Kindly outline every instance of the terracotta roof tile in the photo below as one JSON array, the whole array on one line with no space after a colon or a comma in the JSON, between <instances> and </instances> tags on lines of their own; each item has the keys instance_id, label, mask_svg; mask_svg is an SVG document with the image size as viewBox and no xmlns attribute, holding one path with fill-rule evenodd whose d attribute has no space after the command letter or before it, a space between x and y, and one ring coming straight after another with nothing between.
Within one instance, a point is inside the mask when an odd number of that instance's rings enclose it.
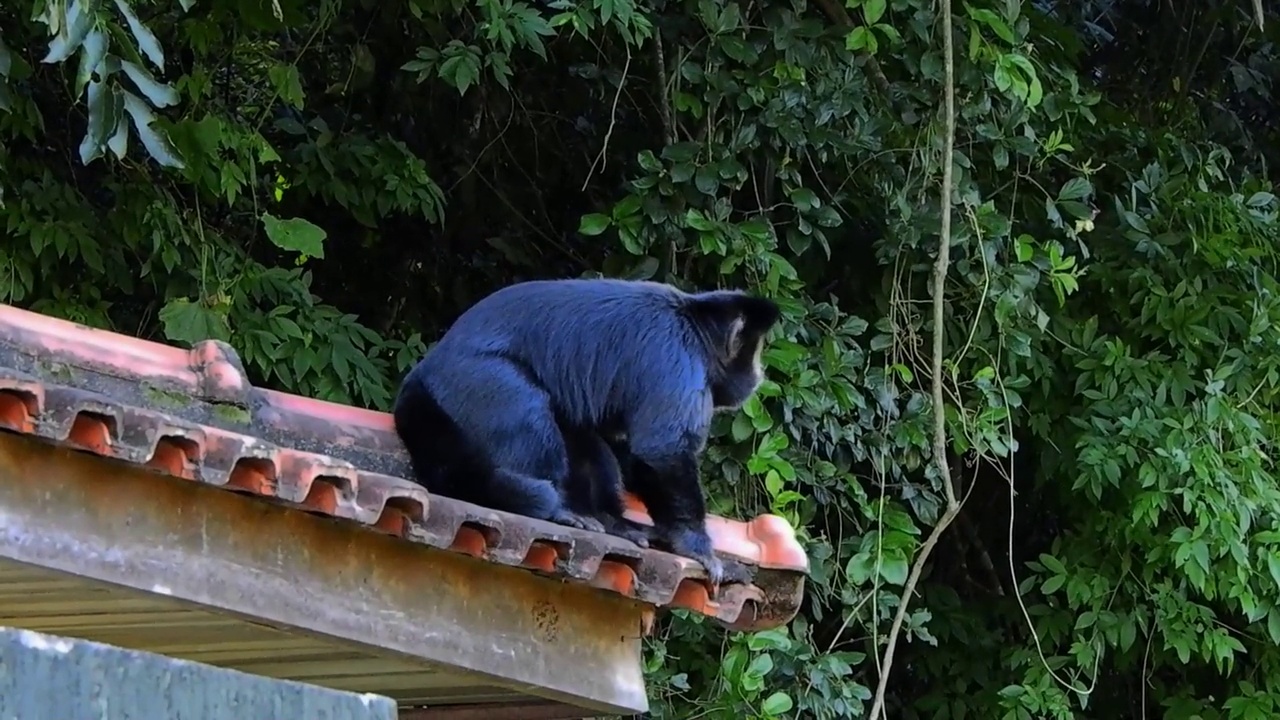
<instances>
[{"instance_id":1,"label":"terracotta roof tile","mask_svg":"<svg viewBox=\"0 0 1280 720\"><path fill-rule=\"evenodd\" d=\"M736 629L760 630L788 622L798 609L809 562L787 521L769 514L744 523L714 516L707 524L717 549L746 562L754 571L753 585L725 586L714 601L708 596L703 568L692 560L653 550L643 550L620 539L509 514L434 495L408 479L408 462L388 414L252 387L235 352L223 342L205 341L187 350L87 327L0 304L0 428L148 467L158 472L284 503L306 511L350 520L405 539L596 586L652 605L691 608ZM649 522L639 501L629 497L628 514L637 521Z\"/></svg>"}]
</instances>

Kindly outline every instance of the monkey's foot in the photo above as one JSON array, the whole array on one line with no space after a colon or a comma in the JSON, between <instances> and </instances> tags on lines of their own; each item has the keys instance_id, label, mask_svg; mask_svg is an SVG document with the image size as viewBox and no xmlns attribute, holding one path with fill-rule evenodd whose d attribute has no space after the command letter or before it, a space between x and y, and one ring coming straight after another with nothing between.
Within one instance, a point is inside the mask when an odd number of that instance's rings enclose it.
<instances>
[{"instance_id":1,"label":"monkey's foot","mask_svg":"<svg viewBox=\"0 0 1280 720\"><path fill-rule=\"evenodd\" d=\"M573 512L566 509L559 509L553 513L549 520L555 523L588 531L604 533L606 527L596 519Z\"/></svg>"},{"instance_id":2,"label":"monkey's foot","mask_svg":"<svg viewBox=\"0 0 1280 720\"><path fill-rule=\"evenodd\" d=\"M604 526L606 533L632 542L642 549L650 547L649 538L649 529L624 518L619 518L605 514L597 516Z\"/></svg>"},{"instance_id":3,"label":"monkey's foot","mask_svg":"<svg viewBox=\"0 0 1280 720\"><path fill-rule=\"evenodd\" d=\"M710 538L703 527L678 527L676 528L655 528L653 532L654 540L676 554L698 561L705 567L712 596L716 596L722 584L743 584L751 582L752 574L744 564L732 559L722 559L714 554Z\"/></svg>"},{"instance_id":4,"label":"monkey's foot","mask_svg":"<svg viewBox=\"0 0 1280 720\"><path fill-rule=\"evenodd\" d=\"M733 559L719 557L711 553L711 555L691 558L700 562L706 570L711 591L710 593L713 598L718 596L720 590L724 585L741 584L747 584L751 582L753 576L747 566Z\"/></svg>"},{"instance_id":5,"label":"monkey's foot","mask_svg":"<svg viewBox=\"0 0 1280 720\"><path fill-rule=\"evenodd\" d=\"M721 558L723 570L722 583L726 585L733 584L749 584L753 579L753 574L749 568L744 564L736 560L728 558Z\"/></svg>"}]
</instances>

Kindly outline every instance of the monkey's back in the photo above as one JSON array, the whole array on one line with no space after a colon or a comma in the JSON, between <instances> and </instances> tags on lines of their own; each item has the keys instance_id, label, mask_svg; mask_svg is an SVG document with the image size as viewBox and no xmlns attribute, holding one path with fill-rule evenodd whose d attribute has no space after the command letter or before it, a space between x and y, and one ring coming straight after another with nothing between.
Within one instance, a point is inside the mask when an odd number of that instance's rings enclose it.
<instances>
[{"instance_id":1,"label":"monkey's back","mask_svg":"<svg viewBox=\"0 0 1280 720\"><path fill-rule=\"evenodd\" d=\"M608 279L566 279L516 283L490 294L463 313L426 357L427 371L478 354L502 356L530 375L547 391L559 412L570 422L595 425L632 406L646 393L697 393L705 386L705 356L698 351L700 341L680 310L686 295L674 287L662 283Z\"/></svg>"}]
</instances>

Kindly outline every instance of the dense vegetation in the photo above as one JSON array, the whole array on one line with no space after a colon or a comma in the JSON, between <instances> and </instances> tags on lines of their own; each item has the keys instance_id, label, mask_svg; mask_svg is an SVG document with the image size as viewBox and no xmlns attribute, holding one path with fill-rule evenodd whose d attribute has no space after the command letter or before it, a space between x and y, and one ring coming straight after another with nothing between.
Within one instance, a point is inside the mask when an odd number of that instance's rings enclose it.
<instances>
[{"instance_id":1,"label":"dense vegetation","mask_svg":"<svg viewBox=\"0 0 1280 720\"><path fill-rule=\"evenodd\" d=\"M766 356L771 381L742 412L721 422L704 466L718 514L780 513L799 527L814 564L805 607L786 631L736 637L694 617L670 617L648 644L655 718L860 718L869 712L887 631L920 544L946 504L931 450L931 337L942 332L949 464L965 505L931 557L907 615L888 688L888 718L1273 718L1280 712L1280 471L1271 457L1280 421L1280 207L1272 191L1280 145L1278 18L1241 1L954 1L956 124L951 260L942 327L932 324L929 273L938 247L943 146L941 15L930 0L651 0L177 0L22 0L0 10L0 300L92 325L180 344L212 336L230 340L259 384L385 410L401 373L469 302L513 279L598 274L753 287L783 302L786 320Z\"/></svg>"}]
</instances>

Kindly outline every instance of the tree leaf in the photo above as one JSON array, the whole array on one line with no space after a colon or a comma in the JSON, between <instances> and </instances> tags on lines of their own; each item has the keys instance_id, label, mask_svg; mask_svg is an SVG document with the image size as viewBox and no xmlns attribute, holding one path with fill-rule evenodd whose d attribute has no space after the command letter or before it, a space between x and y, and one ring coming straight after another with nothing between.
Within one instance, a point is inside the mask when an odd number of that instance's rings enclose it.
<instances>
[{"instance_id":1,"label":"tree leaf","mask_svg":"<svg viewBox=\"0 0 1280 720\"><path fill-rule=\"evenodd\" d=\"M124 16L132 34L141 50L155 66L159 71L163 72L165 61L164 52L155 35L138 18L126 0L115 0L115 5Z\"/></svg>"},{"instance_id":2,"label":"tree leaf","mask_svg":"<svg viewBox=\"0 0 1280 720\"><path fill-rule=\"evenodd\" d=\"M109 136L114 132L120 118L116 116L117 103L113 89L103 82L94 81L89 84L87 98L88 122L85 134L79 148L79 156L82 164L87 165L100 156Z\"/></svg>"},{"instance_id":3,"label":"tree leaf","mask_svg":"<svg viewBox=\"0 0 1280 720\"><path fill-rule=\"evenodd\" d=\"M794 704L790 696L786 692L778 691L769 696L761 705L761 711L768 716L778 716L788 712L793 708Z\"/></svg>"},{"instance_id":4,"label":"tree leaf","mask_svg":"<svg viewBox=\"0 0 1280 720\"><path fill-rule=\"evenodd\" d=\"M74 98L79 99L84 92L86 86L100 66L107 52L109 44L109 35L95 28L86 35L80 51L80 60L76 75L74 87Z\"/></svg>"},{"instance_id":5,"label":"tree leaf","mask_svg":"<svg viewBox=\"0 0 1280 720\"><path fill-rule=\"evenodd\" d=\"M271 67L268 71L268 76L275 90L281 99L289 105L298 109L302 109L305 101L305 95L297 67L291 64L278 64Z\"/></svg>"},{"instance_id":6,"label":"tree leaf","mask_svg":"<svg viewBox=\"0 0 1280 720\"><path fill-rule=\"evenodd\" d=\"M457 88L460 94L464 96L469 88L478 80L480 67L478 54L471 48L458 44L445 53L449 56L441 63L437 72L439 77Z\"/></svg>"},{"instance_id":7,"label":"tree leaf","mask_svg":"<svg viewBox=\"0 0 1280 720\"><path fill-rule=\"evenodd\" d=\"M885 581L894 585L902 585L906 582L909 572L909 565L905 556L899 552L886 552L881 559L880 574Z\"/></svg>"},{"instance_id":8,"label":"tree leaf","mask_svg":"<svg viewBox=\"0 0 1280 720\"><path fill-rule=\"evenodd\" d=\"M118 92L124 97L124 108L132 118L140 140L150 156L162 165L179 169L186 167L166 133L150 126L156 119L150 108L139 98L125 89Z\"/></svg>"},{"instance_id":9,"label":"tree leaf","mask_svg":"<svg viewBox=\"0 0 1280 720\"><path fill-rule=\"evenodd\" d=\"M1276 196L1271 193L1263 191L1259 191L1252 194L1246 203L1249 208L1260 208L1269 206L1275 201ZM4 75L3 71L0 71L0 75ZM3 52L2 48L0 48L0 52Z\"/></svg>"},{"instance_id":10,"label":"tree leaf","mask_svg":"<svg viewBox=\"0 0 1280 720\"><path fill-rule=\"evenodd\" d=\"M863 14L866 25L870 26L878 23L885 13L887 6L887 0L867 0L863 7Z\"/></svg>"},{"instance_id":11,"label":"tree leaf","mask_svg":"<svg viewBox=\"0 0 1280 720\"><path fill-rule=\"evenodd\" d=\"M1071 200L1079 200L1085 198L1092 190L1092 185L1089 180L1082 177L1074 177L1067 181L1061 188L1058 195L1058 201Z\"/></svg>"},{"instance_id":12,"label":"tree leaf","mask_svg":"<svg viewBox=\"0 0 1280 720\"><path fill-rule=\"evenodd\" d=\"M988 26L1000 38L1011 45L1016 44L1016 37L1006 21L993 11L985 8L975 8L966 3L965 5L967 13L971 18Z\"/></svg>"},{"instance_id":13,"label":"tree leaf","mask_svg":"<svg viewBox=\"0 0 1280 720\"><path fill-rule=\"evenodd\" d=\"M857 51L866 48L869 43L868 39L871 34L871 30L866 27L855 27L846 37L845 45L847 50L852 51Z\"/></svg>"},{"instance_id":14,"label":"tree leaf","mask_svg":"<svg viewBox=\"0 0 1280 720\"><path fill-rule=\"evenodd\" d=\"M612 222L611 218L607 215L596 213L591 213L583 216L580 221L578 232L585 236L596 236L602 233L610 226Z\"/></svg>"},{"instance_id":15,"label":"tree leaf","mask_svg":"<svg viewBox=\"0 0 1280 720\"><path fill-rule=\"evenodd\" d=\"M50 43L47 54L40 62L48 64L59 63L70 57L80 46L88 32L94 26L96 19L96 3L91 1L88 7L84 7L79 0L72 0L67 8L65 19L66 33L58 33Z\"/></svg>"},{"instance_id":16,"label":"tree leaf","mask_svg":"<svg viewBox=\"0 0 1280 720\"><path fill-rule=\"evenodd\" d=\"M107 145L118 160L124 158L127 153L129 141L130 124L123 121L124 113L124 98L117 93L112 93L114 100L114 114L116 130L107 140Z\"/></svg>"},{"instance_id":17,"label":"tree leaf","mask_svg":"<svg viewBox=\"0 0 1280 720\"><path fill-rule=\"evenodd\" d=\"M128 60L122 60L120 64L123 71L156 108L168 107L177 104L179 97L177 91L168 85L157 81L150 73L140 66Z\"/></svg>"},{"instance_id":18,"label":"tree leaf","mask_svg":"<svg viewBox=\"0 0 1280 720\"><path fill-rule=\"evenodd\" d=\"M280 219L268 212L264 212L261 218L267 235L273 244L282 249L299 253L319 259L324 259L323 243L328 235L323 229L302 218Z\"/></svg>"},{"instance_id":19,"label":"tree leaf","mask_svg":"<svg viewBox=\"0 0 1280 720\"><path fill-rule=\"evenodd\" d=\"M230 328L226 314L185 298L176 298L168 302L158 313L165 335L169 340L194 344L209 339L230 340Z\"/></svg>"}]
</instances>

